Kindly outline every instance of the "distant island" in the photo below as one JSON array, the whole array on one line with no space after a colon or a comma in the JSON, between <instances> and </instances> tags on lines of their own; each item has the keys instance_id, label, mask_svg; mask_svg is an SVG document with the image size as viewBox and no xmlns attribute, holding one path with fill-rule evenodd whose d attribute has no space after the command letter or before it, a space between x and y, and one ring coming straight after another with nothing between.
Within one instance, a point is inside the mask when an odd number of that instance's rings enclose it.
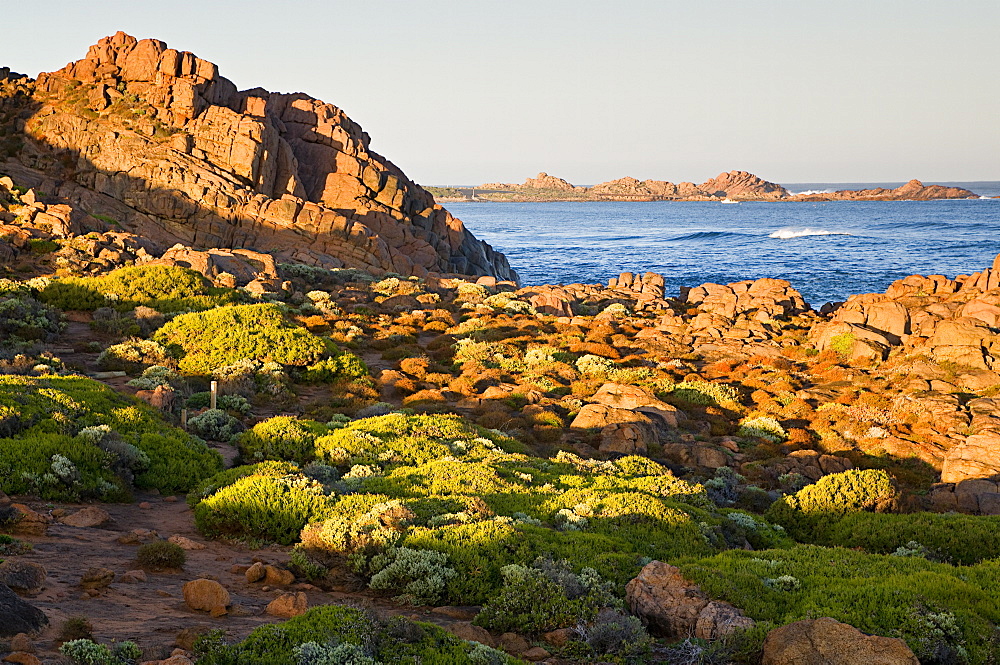
<instances>
[{"instance_id":1,"label":"distant island","mask_svg":"<svg viewBox=\"0 0 1000 665\"><path fill-rule=\"evenodd\" d=\"M851 200L856 201L928 200L943 199L968 199L979 198L977 194L964 188L927 185L915 179L895 189L880 188L860 190L842 190L830 192L793 194L782 186L744 171L729 171L698 185L691 182L672 183L667 181L647 180L626 177L587 187L574 185L564 179L541 172L534 178L528 178L523 184L487 183L471 188L449 187L426 187L438 203L477 200L500 202L595 201L789 201L812 202Z\"/></svg>"}]
</instances>

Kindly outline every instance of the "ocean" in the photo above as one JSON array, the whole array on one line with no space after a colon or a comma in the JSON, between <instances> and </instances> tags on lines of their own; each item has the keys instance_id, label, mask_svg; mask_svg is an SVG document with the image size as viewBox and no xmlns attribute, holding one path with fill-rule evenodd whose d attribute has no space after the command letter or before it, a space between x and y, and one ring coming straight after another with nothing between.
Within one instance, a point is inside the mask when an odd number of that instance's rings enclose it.
<instances>
[{"instance_id":1,"label":"ocean","mask_svg":"<svg viewBox=\"0 0 1000 665\"><path fill-rule=\"evenodd\" d=\"M621 272L656 272L665 275L668 295L677 295L681 286L695 286L707 282L724 283L767 277L788 279L816 309L827 301L841 301L851 294L883 291L893 281L912 274L968 274L990 266L1000 250L1000 199L875 202L786 203L744 202L734 206L711 202L653 202L449 203L445 206L477 236L505 254L525 285L605 282ZM896 186L900 183L794 183L786 186L792 192ZM983 196L1000 196L1000 182L946 183L966 187Z\"/></svg>"}]
</instances>

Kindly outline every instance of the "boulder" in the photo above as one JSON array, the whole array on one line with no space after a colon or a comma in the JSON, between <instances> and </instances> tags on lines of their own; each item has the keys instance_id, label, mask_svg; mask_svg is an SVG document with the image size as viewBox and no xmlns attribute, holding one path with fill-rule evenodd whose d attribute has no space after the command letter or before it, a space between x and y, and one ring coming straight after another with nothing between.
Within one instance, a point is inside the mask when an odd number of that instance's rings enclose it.
<instances>
[{"instance_id":1,"label":"boulder","mask_svg":"<svg viewBox=\"0 0 1000 665\"><path fill-rule=\"evenodd\" d=\"M992 478L1000 475L1000 434L992 432L968 436L962 443L948 451L944 459L941 474L941 482L948 483L957 483L968 480L980 478Z\"/></svg>"},{"instance_id":2,"label":"boulder","mask_svg":"<svg viewBox=\"0 0 1000 665\"><path fill-rule=\"evenodd\" d=\"M737 608L725 602L711 600L695 585L684 578L677 567L658 561L654 561L644 566L639 575L626 585L626 601L630 610L646 625L652 634L671 638L696 637L701 639L712 640L728 635L738 630L752 627L755 623Z\"/></svg>"},{"instance_id":3,"label":"boulder","mask_svg":"<svg viewBox=\"0 0 1000 665\"><path fill-rule=\"evenodd\" d=\"M850 625L827 617L811 620L802 620L775 629L768 633L763 645L762 665L919 665L919 661L904 641L900 639L867 635Z\"/></svg>"},{"instance_id":4,"label":"boulder","mask_svg":"<svg viewBox=\"0 0 1000 665\"><path fill-rule=\"evenodd\" d=\"M48 619L42 611L21 599L9 588L5 584L0 584L0 637L12 637L20 633L31 633L39 630L48 624Z\"/></svg>"},{"instance_id":5,"label":"boulder","mask_svg":"<svg viewBox=\"0 0 1000 665\"><path fill-rule=\"evenodd\" d=\"M266 572L265 567L263 563L256 561L245 571L245 577L248 583L254 583L260 581L265 578Z\"/></svg>"},{"instance_id":6,"label":"boulder","mask_svg":"<svg viewBox=\"0 0 1000 665\"><path fill-rule=\"evenodd\" d=\"M229 606L231 602L230 594L219 582L207 579L198 579L186 583L183 587L183 594L185 602L190 609L217 613L221 610L225 614L225 608Z\"/></svg>"},{"instance_id":7,"label":"boulder","mask_svg":"<svg viewBox=\"0 0 1000 665\"><path fill-rule=\"evenodd\" d=\"M174 534L168 538L168 542L175 544L187 551L192 551L203 550L208 547L203 543L198 542L178 534Z\"/></svg>"},{"instance_id":8,"label":"boulder","mask_svg":"<svg viewBox=\"0 0 1000 665\"><path fill-rule=\"evenodd\" d=\"M618 408L638 411L652 418L659 419L662 423L671 427L676 427L680 412L673 406L658 399L648 391L640 387L609 382L604 384L591 399L595 403Z\"/></svg>"},{"instance_id":9,"label":"boulder","mask_svg":"<svg viewBox=\"0 0 1000 665\"><path fill-rule=\"evenodd\" d=\"M266 608L266 612L271 615L283 618L290 618L304 614L308 608L308 600L306 594L302 592L295 593L285 593L271 601Z\"/></svg>"},{"instance_id":10,"label":"boulder","mask_svg":"<svg viewBox=\"0 0 1000 665\"><path fill-rule=\"evenodd\" d=\"M47 572L43 565L17 559L8 559L0 563L0 583L16 591L26 593L32 593L39 590L47 577Z\"/></svg>"}]
</instances>

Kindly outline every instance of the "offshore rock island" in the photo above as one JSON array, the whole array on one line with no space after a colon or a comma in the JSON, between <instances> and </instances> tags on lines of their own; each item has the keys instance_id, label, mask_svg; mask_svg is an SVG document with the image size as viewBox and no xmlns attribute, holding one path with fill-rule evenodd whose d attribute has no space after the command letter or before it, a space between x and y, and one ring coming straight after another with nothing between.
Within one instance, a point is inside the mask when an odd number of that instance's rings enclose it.
<instances>
[{"instance_id":1,"label":"offshore rock island","mask_svg":"<svg viewBox=\"0 0 1000 665\"><path fill-rule=\"evenodd\" d=\"M508 262L369 146L369 137L338 108L304 95L237 90L212 64L161 43L118 33L91 46L87 57L36 79L0 71L0 604L0 652L6 662L116 665L511 664L519 663L982 664L996 662L1000 562L1000 258L971 275L910 275L885 289L814 308L782 276L666 291L664 275L623 273L604 284L521 285ZM786 189L744 172L731 172L699 185L623 179L584 190L546 174L498 192L701 200L792 200ZM963 198L972 193L912 182L898 189L810 195L849 198Z\"/></svg>"},{"instance_id":2,"label":"offshore rock island","mask_svg":"<svg viewBox=\"0 0 1000 665\"><path fill-rule=\"evenodd\" d=\"M979 198L975 193L963 188L926 185L915 179L895 189L842 190L829 192L813 192L794 195L782 186L762 179L746 171L730 171L699 185L691 182L674 183L655 180L640 181L630 176L588 187L576 186L563 179L542 172L535 178L529 178L522 184L488 183L467 189L440 187L428 187L429 191L441 202L472 200L473 194L477 200L521 202L574 201L786 201L815 202L848 200L855 201L880 201L958 199Z\"/></svg>"}]
</instances>

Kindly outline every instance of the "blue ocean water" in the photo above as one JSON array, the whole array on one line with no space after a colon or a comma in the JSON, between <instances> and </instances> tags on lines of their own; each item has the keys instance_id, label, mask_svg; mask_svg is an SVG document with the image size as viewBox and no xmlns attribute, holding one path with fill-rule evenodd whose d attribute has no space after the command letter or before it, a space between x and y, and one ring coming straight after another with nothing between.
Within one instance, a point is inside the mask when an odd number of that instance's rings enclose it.
<instances>
[{"instance_id":1,"label":"blue ocean water","mask_svg":"<svg viewBox=\"0 0 1000 665\"><path fill-rule=\"evenodd\" d=\"M846 298L849 294L883 291L892 281L913 274L967 274L990 266L1000 250L1000 199L912 202L744 203L729 205L712 202L652 202L450 203L445 206L479 237L506 254L524 284L597 283L623 272L657 272L665 275L668 295L677 295L680 286L694 286L707 282L725 283L763 277L787 278L814 307ZM988 182L969 188L983 196L1000 196L1000 182ZM786 185L792 191L843 188L840 184L806 183ZM865 182L864 187L884 186Z\"/></svg>"}]
</instances>

